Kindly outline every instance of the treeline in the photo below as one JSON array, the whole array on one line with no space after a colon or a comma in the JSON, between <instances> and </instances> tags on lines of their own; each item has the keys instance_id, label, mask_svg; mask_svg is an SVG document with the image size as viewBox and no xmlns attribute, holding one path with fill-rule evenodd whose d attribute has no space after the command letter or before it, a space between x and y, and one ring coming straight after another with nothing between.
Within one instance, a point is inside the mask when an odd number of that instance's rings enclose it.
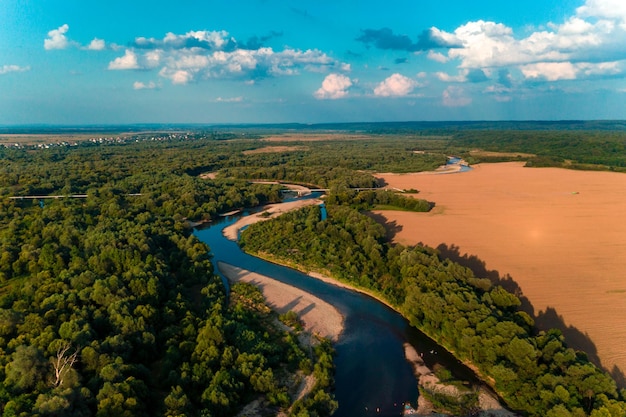
<instances>
[{"instance_id":1,"label":"treeline","mask_svg":"<svg viewBox=\"0 0 626 417\"><path fill-rule=\"evenodd\" d=\"M130 143L103 147L42 149L33 151L0 148L0 195L9 196L59 194L84 194L106 183L115 183L123 192L132 193L146 192L145 186L156 183L145 177L160 176L168 179L172 173L179 179L186 176L195 178L203 172L219 172L219 178L286 180L318 185L325 188L339 183L354 187L373 187L377 182L366 172L411 172L435 169L447 161L440 149L445 144L440 140L388 137L373 137L361 140L332 140L326 141L271 143L301 149L296 151L249 154L243 152L267 147L269 143L254 139L175 141ZM187 187L201 187L201 180ZM414 150L433 150L426 153L415 153Z\"/></svg>"},{"instance_id":2,"label":"treeline","mask_svg":"<svg viewBox=\"0 0 626 417\"><path fill-rule=\"evenodd\" d=\"M305 269L318 270L362 288L371 290L383 296L409 319L412 325L426 333L460 359L474 364L484 379L492 385L511 408L529 416L550 416L622 416L626 414L625 392L618 392L615 382L606 374L590 363L585 354L567 347L559 330L537 332L531 317L519 309L520 299L486 279L474 276L470 270L447 259L441 259L435 250L424 247L391 246L384 241L384 229L368 217L349 207L328 205L328 220L320 221L319 208L314 207L286 214L276 219L251 226L242 235L241 244L247 252L264 254L282 262L301 265Z\"/></svg>"},{"instance_id":3,"label":"treeline","mask_svg":"<svg viewBox=\"0 0 626 417\"><path fill-rule=\"evenodd\" d=\"M451 139L449 143L450 148L459 151L470 160L474 159L466 152L475 149L500 152L519 152L536 154L535 158L529 158L529 163L533 166L553 166L580 169L597 169L626 171L626 131L597 131L543 130L536 131L530 130L522 131L504 130L486 131L467 131L457 132ZM491 159L482 157L475 161L484 160L488 161Z\"/></svg>"},{"instance_id":4,"label":"treeline","mask_svg":"<svg viewBox=\"0 0 626 417\"><path fill-rule=\"evenodd\" d=\"M347 205L362 210L371 209L382 210L386 209L419 212L427 212L431 210L435 204L426 200L409 197L391 190L368 190L362 191L352 190L347 187L336 186L329 190L326 200L329 204Z\"/></svg>"},{"instance_id":5,"label":"treeline","mask_svg":"<svg viewBox=\"0 0 626 417\"><path fill-rule=\"evenodd\" d=\"M278 181L309 185L314 184L319 187L324 188L329 188L340 184L349 187L371 188L377 186L376 180L369 174L338 167L317 166L297 167L286 165L280 165L272 167L257 167L245 166L233 168L225 168L220 171L220 177L231 178L254 179Z\"/></svg>"}]
</instances>

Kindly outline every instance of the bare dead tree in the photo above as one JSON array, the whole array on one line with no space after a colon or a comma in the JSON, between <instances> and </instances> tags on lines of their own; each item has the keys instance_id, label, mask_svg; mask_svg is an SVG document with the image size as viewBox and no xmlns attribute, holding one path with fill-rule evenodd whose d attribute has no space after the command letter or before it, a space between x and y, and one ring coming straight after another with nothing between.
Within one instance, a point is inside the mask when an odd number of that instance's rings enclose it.
<instances>
[{"instance_id":1,"label":"bare dead tree","mask_svg":"<svg viewBox=\"0 0 626 417\"><path fill-rule=\"evenodd\" d=\"M63 380L67 373L73 366L77 359L78 353L78 347L74 352L70 354L69 352L71 348L71 343L67 342L67 343L60 345L57 350L55 358L51 358L53 364L55 375L54 388L63 385Z\"/></svg>"}]
</instances>

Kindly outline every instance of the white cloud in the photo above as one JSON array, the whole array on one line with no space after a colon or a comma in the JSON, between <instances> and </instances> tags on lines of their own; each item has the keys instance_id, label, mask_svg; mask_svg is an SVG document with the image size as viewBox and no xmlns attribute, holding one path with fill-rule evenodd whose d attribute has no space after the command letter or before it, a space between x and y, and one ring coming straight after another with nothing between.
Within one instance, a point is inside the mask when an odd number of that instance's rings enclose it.
<instances>
[{"instance_id":1,"label":"white cloud","mask_svg":"<svg viewBox=\"0 0 626 417\"><path fill-rule=\"evenodd\" d=\"M182 84L212 78L228 78L256 80L269 77L294 75L304 71L310 72L349 71L350 65L336 60L316 49L302 50L287 48L279 52L267 47L257 47L251 50L249 44L239 47L238 41L224 31L191 31L181 35L168 33L161 39L139 37L135 39L134 46L126 50L125 55L109 62L109 69L150 69L159 68L159 75L170 80L174 84Z\"/></svg>"},{"instance_id":2,"label":"white cloud","mask_svg":"<svg viewBox=\"0 0 626 417\"><path fill-rule=\"evenodd\" d=\"M218 50L223 48L229 43L233 43L236 41L229 36L228 32L224 31L190 31L185 34L180 35L168 32L163 39L139 37L135 38L135 45L140 48L178 49L198 48L205 49Z\"/></svg>"},{"instance_id":3,"label":"white cloud","mask_svg":"<svg viewBox=\"0 0 626 417\"><path fill-rule=\"evenodd\" d=\"M79 43L68 38L66 34L69 30L69 24L64 24L58 28L48 32L48 37L44 41L44 46L45 50L66 49L71 47L86 50L99 51L107 49L117 50L121 48L119 45L113 43L108 44L102 39L94 37L89 44L83 46Z\"/></svg>"},{"instance_id":4,"label":"white cloud","mask_svg":"<svg viewBox=\"0 0 626 417\"><path fill-rule=\"evenodd\" d=\"M459 45L461 41L453 34L440 30L436 27L432 27L429 31L430 37L437 45L446 45L450 46L455 45Z\"/></svg>"},{"instance_id":5,"label":"white cloud","mask_svg":"<svg viewBox=\"0 0 626 417\"><path fill-rule=\"evenodd\" d=\"M347 76L340 74L333 73L326 76L320 88L314 92L314 97L321 99L337 99L346 97L348 93L348 89L352 86L352 80Z\"/></svg>"},{"instance_id":6,"label":"white cloud","mask_svg":"<svg viewBox=\"0 0 626 417\"><path fill-rule=\"evenodd\" d=\"M16 65L4 65L0 67L0 75L9 74L7 73L16 72L25 72L30 70L30 66L23 67Z\"/></svg>"},{"instance_id":7,"label":"white cloud","mask_svg":"<svg viewBox=\"0 0 626 417\"><path fill-rule=\"evenodd\" d=\"M86 48L88 50L100 51L105 49L106 45L104 40L96 38L94 38Z\"/></svg>"},{"instance_id":8,"label":"white cloud","mask_svg":"<svg viewBox=\"0 0 626 417\"><path fill-rule=\"evenodd\" d=\"M449 58L443 54L439 52L436 52L432 50L430 50L427 55L427 58L434 61L441 63L445 63L449 61Z\"/></svg>"},{"instance_id":9,"label":"white cloud","mask_svg":"<svg viewBox=\"0 0 626 417\"><path fill-rule=\"evenodd\" d=\"M152 82L146 83L148 84L141 82L137 81L133 83L133 89L137 90L150 89L156 89L157 87L156 83Z\"/></svg>"},{"instance_id":10,"label":"white cloud","mask_svg":"<svg viewBox=\"0 0 626 417\"><path fill-rule=\"evenodd\" d=\"M48 37L44 41L44 47L46 50L61 49L65 49L74 44L69 41L65 35L69 29L69 27L67 24L63 24L63 25L56 29L52 30L48 32Z\"/></svg>"},{"instance_id":11,"label":"white cloud","mask_svg":"<svg viewBox=\"0 0 626 417\"><path fill-rule=\"evenodd\" d=\"M137 56L133 50L127 49L124 56L117 58L109 63L108 69L113 70L121 70L140 69L138 61Z\"/></svg>"},{"instance_id":12,"label":"white cloud","mask_svg":"<svg viewBox=\"0 0 626 417\"><path fill-rule=\"evenodd\" d=\"M530 79L544 79L548 81L567 80L575 80L582 76L586 78L618 75L626 72L626 61L616 61L612 62L590 63L583 62L579 63L564 62L552 63L538 63L521 66L520 69L525 78Z\"/></svg>"},{"instance_id":13,"label":"white cloud","mask_svg":"<svg viewBox=\"0 0 626 417\"><path fill-rule=\"evenodd\" d=\"M446 82L466 82L467 80L467 76L469 72L469 70L465 69L461 69L458 75L454 76L448 74L444 72L439 72L435 73L436 77L441 81Z\"/></svg>"},{"instance_id":14,"label":"white cloud","mask_svg":"<svg viewBox=\"0 0 626 417\"><path fill-rule=\"evenodd\" d=\"M163 54L163 51L159 49L147 52L143 55L144 61L144 67L147 68L154 68L158 67L161 63L162 58Z\"/></svg>"},{"instance_id":15,"label":"white cloud","mask_svg":"<svg viewBox=\"0 0 626 417\"><path fill-rule=\"evenodd\" d=\"M596 63L607 64L626 59L626 2L622 0L585 0L584 5L577 9L575 14L568 17L560 24L548 23L544 29L536 30L523 38L515 36L513 29L501 23L480 20L469 22L457 28L453 33L439 32L439 36L458 41L459 47L449 49L446 56L432 51L427 55L431 59L443 63L445 58L458 60L460 69L484 69L510 67L518 67L527 78L539 78L550 81L597 76L600 70L595 67ZM593 70L587 72L579 63L594 66ZM613 75L618 74L605 68L607 74ZM624 74L625 68L619 65L620 74Z\"/></svg>"},{"instance_id":16,"label":"white cloud","mask_svg":"<svg viewBox=\"0 0 626 417\"><path fill-rule=\"evenodd\" d=\"M626 3L622 0L586 0L585 4L576 10L578 16L585 17L592 17L600 19L604 19L617 21L623 28L626 23Z\"/></svg>"},{"instance_id":17,"label":"white cloud","mask_svg":"<svg viewBox=\"0 0 626 417\"><path fill-rule=\"evenodd\" d=\"M397 97L406 96L412 92L419 84L414 80L398 73L394 73L375 87L374 94L381 97Z\"/></svg>"},{"instance_id":18,"label":"white cloud","mask_svg":"<svg viewBox=\"0 0 626 417\"><path fill-rule=\"evenodd\" d=\"M569 62L549 62L547 63L540 63L525 65L520 68L524 76L528 79L538 79L542 78L548 81L567 80L572 80L577 78L577 71L574 65Z\"/></svg>"},{"instance_id":19,"label":"white cloud","mask_svg":"<svg viewBox=\"0 0 626 417\"><path fill-rule=\"evenodd\" d=\"M443 91L442 97L444 106L451 107L463 107L468 105L472 103L472 99L465 94L465 90L460 87L456 86L450 86Z\"/></svg>"},{"instance_id":20,"label":"white cloud","mask_svg":"<svg viewBox=\"0 0 626 417\"><path fill-rule=\"evenodd\" d=\"M241 102L243 101L243 97L239 96L237 97L226 98L220 97L218 97L214 100L217 102L232 103Z\"/></svg>"},{"instance_id":21,"label":"white cloud","mask_svg":"<svg viewBox=\"0 0 626 417\"><path fill-rule=\"evenodd\" d=\"M160 72L160 75L164 76L170 79L173 84L182 85L188 84L189 82L193 80L193 76L190 71L182 70L177 70L172 73L168 73L167 75L163 75L163 71Z\"/></svg>"}]
</instances>

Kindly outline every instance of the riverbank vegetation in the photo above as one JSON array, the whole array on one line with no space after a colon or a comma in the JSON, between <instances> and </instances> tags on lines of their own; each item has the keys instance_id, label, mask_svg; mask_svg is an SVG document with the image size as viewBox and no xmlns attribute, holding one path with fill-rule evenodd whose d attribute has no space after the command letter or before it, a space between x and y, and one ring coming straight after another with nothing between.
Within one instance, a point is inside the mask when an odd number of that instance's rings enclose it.
<instances>
[{"instance_id":1,"label":"riverbank vegetation","mask_svg":"<svg viewBox=\"0 0 626 417\"><path fill-rule=\"evenodd\" d=\"M618 170L624 167L623 133L597 131L592 134L555 131L489 131L434 125L421 132L409 126L378 128L364 127L359 140L338 140L326 131L323 140L300 142L291 138L286 151L248 152L268 147L261 134L239 133L191 134L153 141L147 136L138 141L91 143L42 149L0 146L0 412L3 416L160 415L233 415L252 399L264 397L271 407L287 409L290 399L282 375L300 369L319 373L316 394L293 405L292 412L299 416L329 415L336 406L332 397L332 347L323 343L316 350L314 364L308 363L290 335L273 328L264 317L253 293L242 289L228 302L219 279L214 275L208 248L192 236L189 223L213 220L221 213L280 200L280 185L248 183L249 178L290 181L328 188L329 220L321 221L315 208L284 216L277 231L273 220L243 237L247 250L270 252L311 269L323 269L338 278L378 293L403 312L417 326L461 358L476 364L512 407L531 415L623 415L623 404L613 382L586 361L584 354L566 348L559 332L534 333L531 319L516 309L518 299L426 248L391 247L386 243L382 227L357 211L382 205L419 211L431 209L433 203L409 199L391 192L350 190L380 186L370 173L429 171L445 163L447 155L458 154L471 161L470 149L537 154L529 163ZM9 200L9 196L44 196L33 200ZM218 173L216 179L199 179L204 172ZM79 194L81 198L45 198ZM255 242L256 236L266 236L265 242Z\"/></svg>"},{"instance_id":2,"label":"riverbank vegetation","mask_svg":"<svg viewBox=\"0 0 626 417\"><path fill-rule=\"evenodd\" d=\"M559 331L536 332L531 317L519 309L520 299L498 286L493 286L488 279L477 277L468 269L446 259L440 258L435 250L420 246L412 247L386 244L383 227L351 207L327 205L328 217L322 222L318 208L312 207L286 214L270 221L253 225L243 232L241 242L243 248L251 253L270 253L274 259L301 265L305 268L329 274L338 279L380 295L405 315L413 325L431 337L462 360L474 365L485 380L493 386L511 408L530 416L577 416L624 415L626 408L622 392L618 392L615 383L608 375L591 364L583 353L567 348Z\"/></svg>"}]
</instances>

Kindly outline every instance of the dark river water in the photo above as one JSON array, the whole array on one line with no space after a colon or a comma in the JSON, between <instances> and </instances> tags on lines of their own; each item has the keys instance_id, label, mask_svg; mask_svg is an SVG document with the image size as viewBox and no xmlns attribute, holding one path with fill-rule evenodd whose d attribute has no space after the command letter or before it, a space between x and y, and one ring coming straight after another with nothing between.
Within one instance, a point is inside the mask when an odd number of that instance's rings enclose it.
<instances>
[{"instance_id":1,"label":"dark river water","mask_svg":"<svg viewBox=\"0 0 626 417\"><path fill-rule=\"evenodd\" d=\"M415 407L418 395L417 382L411 366L405 359L403 344L408 341L417 351L423 353L426 364L432 367L436 363L442 364L461 379L474 381L472 373L428 338L409 325L408 321L390 308L368 296L323 282L291 269L270 263L243 253L235 243L222 236L222 229L235 221L236 217L228 217L221 222L195 231L195 235L210 247L213 264L221 261L268 276L311 293L335 306L345 316L345 328L335 346L336 351L335 396L340 406L334 416L343 417L374 416L397 416L402 414L403 403L411 402Z\"/></svg>"}]
</instances>

